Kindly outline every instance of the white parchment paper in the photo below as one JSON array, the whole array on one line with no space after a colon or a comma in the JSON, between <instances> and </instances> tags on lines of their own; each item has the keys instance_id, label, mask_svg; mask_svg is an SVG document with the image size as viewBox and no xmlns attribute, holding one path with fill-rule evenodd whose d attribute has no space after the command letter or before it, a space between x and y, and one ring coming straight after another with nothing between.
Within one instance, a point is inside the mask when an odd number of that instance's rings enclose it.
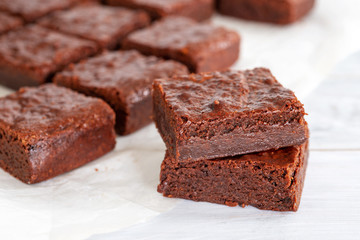
<instances>
[{"instance_id":1,"label":"white parchment paper","mask_svg":"<svg viewBox=\"0 0 360 240\"><path fill-rule=\"evenodd\" d=\"M178 200L165 198L156 192L160 167L164 154L165 148L154 126L150 126L128 137L118 137L116 149L107 155L78 169L48 181L30 186L23 184L0 169L0 239L83 239L92 235L115 231L149 219L173 208ZM290 26L277 26L243 21L227 17L215 16L213 23L238 30L243 40L242 45L241 58L233 68L241 69L259 66L269 67L281 82L295 91L301 99L320 83L335 64L348 55L360 48L360 34L358 29L360 23L359 4L358 0L319 0L315 9L309 17L300 22ZM12 92L0 87L0 96Z\"/></svg>"}]
</instances>

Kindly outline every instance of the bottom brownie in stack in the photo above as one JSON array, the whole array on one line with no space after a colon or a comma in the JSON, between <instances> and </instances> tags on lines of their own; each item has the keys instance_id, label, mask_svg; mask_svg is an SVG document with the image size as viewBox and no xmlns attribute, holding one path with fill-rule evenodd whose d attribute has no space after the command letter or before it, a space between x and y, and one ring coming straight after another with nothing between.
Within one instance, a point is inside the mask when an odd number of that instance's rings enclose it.
<instances>
[{"instance_id":1,"label":"bottom brownie in stack","mask_svg":"<svg viewBox=\"0 0 360 240\"><path fill-rule=\"evenodd\" d=\"M283 211L296 211L299 205L304 181L308 155L308 143L302 145L275 150L226 158L210 160L204 160L187 163L178 163L167 153L161 167L160 184L157 191L168 197L175 197L199 201L205 201L214 203L225 204L229 206L246 205L251 205L261 209Z\"/></svg>"},{"instance_id":2,"label":"bottom brownie in stack","mask_svg":"<svg viewBox=\"0 0 360 240\"><path fill-rule=\"evenodd\" d=\"M267 69L258 68L253 70L241 71L229 71L186 75L156 80L153 85L154 119L167 148L165 159L162 164L158 191L168 197L176 197L193 200L224 204L229 206L250 205L263 209L281 211L296 211L299 207L308 158L308 127L304 118L305 112L302 104L291 91L283 87Z\"/></svg>"}]
</instances>

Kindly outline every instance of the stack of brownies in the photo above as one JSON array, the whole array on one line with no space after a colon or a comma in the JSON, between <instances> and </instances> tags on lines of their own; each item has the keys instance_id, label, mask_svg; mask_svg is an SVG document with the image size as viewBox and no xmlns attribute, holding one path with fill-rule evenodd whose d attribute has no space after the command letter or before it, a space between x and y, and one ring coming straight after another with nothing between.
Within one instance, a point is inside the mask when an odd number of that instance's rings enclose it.
<instances>
[{"instance_id":1,"label":"stack of brownies","mask_svg":"<svg viewBox=\"0 0 360 240\"><path fill-rule=\"evenodd\" d=\"M165 196L224 204L231 206L242 205L251 205L261 209L285 211L296 211L299 206L308 157L308 130L303 106L292 92L281 85L267 69L258 68L253 70L243 71L229 71L188 75L156 80L153 85L154 119L167 148L166 155L161 167L160 184L157 189Z\"/></svg>"}]
</instances>

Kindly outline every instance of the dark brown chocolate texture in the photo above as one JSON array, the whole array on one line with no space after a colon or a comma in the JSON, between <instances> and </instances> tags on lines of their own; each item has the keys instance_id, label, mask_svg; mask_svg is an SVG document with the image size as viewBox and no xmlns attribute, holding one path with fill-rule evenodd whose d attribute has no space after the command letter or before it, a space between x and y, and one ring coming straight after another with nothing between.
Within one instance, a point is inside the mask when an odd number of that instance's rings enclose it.
<instances>
[{"instance_id":1,"label":"dark brown chocolate texture","mask_svg":"<svg viewBox=\"0 0 360 240\"><path fill-rule=\"evenodd\" d=\"M71 34L83 38L94 41L102 48L106 48L113 49L119 46L124 37L133 31L147 26L150 22L148 15L145 12L132 10L118 7L110 7L97 4L83 4L71 9L56 12L47 17L43 18L39 23L44 26L69 34Z\"/></svg>"},{"instance_id":2,"label":"dark brown chocolate texture","mask_svg":"<svg viewBox=\"0 0 360 240\"><path fill-rule=\"evenodd\" d=\"M15 93L0 99L0 167L22 181L29 184L40 182L74 169L99 157L113 149L115 145L115 134L114 129L115 115L112 109L103 101L99 99L85 96L65 88L50 84L46 84L37 88L23 88Z\"/></svg>"},{"instance_id":3,"label":"dark brown chocolate texture","mask_svg":"<svg viewBox=\"0 0 360 240\"><path fill-rule=\"evenodd\" d=\"M222 27L218 27L208 24L202 24L183 17L168 17L155 23L151 26L145 29L137 31L129 35L124 41L123 45L125 49L135 49L146 55L153 55L176 60L186 65L193 72L204 72L220 70L224 70L231 66L239 58L240 38L236 32L230 31Z\"/></svg>"},{"instance_id":4,"label":"dark brown chocolate texture","mask_svg":"<svg viewBox=\"0 0 360 240\"><path fill-rule=\"evenodd\" d=\"M204 160L196 162L186 163L179 163L167 153L164 161L161 166L160 183L157 190L165 196L181 198L197 201L204 201L232 206L243 206L250 205L260 209L282 211L297 211L299 206L305 177L308 157L308 144L304 143L303 145L264 152L212 160Z\"/></svg>"},{"instance_id":5,"label":"dark brown chocolate texture","mask_svg":"<svg viewBox=\"0 0 360 240\"><path fill-rule=\"evenodd\" d=\"M56 32L36 25L31 25L12 31L0 37L0 84L16 89L23 86L33 86L42 84L49 80L55 72L59 71L69 64L78 61L94 54L98 51L97 45L93 42L62 34Z\"/></svg>"},{"instance_id":6,"label":"dark brown chocolate texture","mask_svg":"<svg viewBox=\"0 0 360 240\"><path fill-rule=\"evenodd\" d=\"M0 0L0 10L8 12L12 14L17 15L23 18L26 22L31 22L50 13L54 11L59 10L65 9L70 7L78 2L83 0Z\"/></svg>"},{"instance_id":7,"label":"dark brown chocolate texture","mask_svg":"<svg viewBox=\"0 0 360 240\"><path fill-rule=\"evenodd\" d=\"M165 17L171 15L175 15L187 17L200 21L205 20L211 17L214 11L214 0L105 0L106 3L115 6L122 6L137 9L142 9L146 11L151 15L153 19L157 19Z\"/></svg>"},{"instance_id":8,"label":"dark brown chocolate texture","mask_svg":"<svg viewBox=\"0 0 360 240\"><path fill-rule=\"evenodd\" d=\"M224 157L263 151L302 144L308 139L307 123L304 119L305 112L302 104L296 97L293 92L283 87L267 69L258 68L253 70L243 71L230 71L187 75L166 79L156 80L153 85L154 119L170 155L180 162L185 162Z\"/></svg>"},{"instance_id":9,"label":"dark brown chocolate texture","mask_svg":"<svg viewBox=\"0 0 360 240\"><path fill-rule=\"evenodd\" d=\"M223 14L245 19L257 21L269 22L279 24L287 24L292 23L300 19L309 13L309 12L313 7L315 3L315 0L249 0L218 0L218 8L219 12Z\"/></svg>"},{"instance_id":10,"label":"dark brown chocolate texture","mask_svg":"<svg viewBox=\"0 0 360 240\"><path fill-rule=\"evenodd\" d=\"M22 19L19 18L8 14L3 12L0 12L0 34L3 34L11 30L13 30L23 25L23 23Z\"/></svg>"},{"instance_id":11,"label":"dark brown chocolate texture","mask_svg":"<svg viewBox=\"0 0 360 240\"><path fill-rule=\"evenodd\" d=\"M163 60L153 56L146 57L133 50L129 51L108 52L101 55L71 66L67 69L55 76L54 83L65 86L90 96L100 97L106 101L115 110L117 119L116 129L119 134L124 135L131 133L150 123L152 114L152 104L151 89L153 81L157 78L165 78L180 74L187 74L188 72L185 66L177 62L169 60Z\"/></svg>"}]
</instances>

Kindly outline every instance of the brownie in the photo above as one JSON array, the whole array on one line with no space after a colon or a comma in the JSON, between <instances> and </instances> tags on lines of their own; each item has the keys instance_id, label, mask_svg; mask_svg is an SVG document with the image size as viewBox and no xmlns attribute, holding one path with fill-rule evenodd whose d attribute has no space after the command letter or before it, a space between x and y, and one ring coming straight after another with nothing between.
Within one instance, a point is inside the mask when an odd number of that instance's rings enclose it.
<instances>
[{"instance_id":1,"label":"brownie","mask_svg":"<svg viewBox=\"0 0 360 240\"><path fill-rule=\"evenodd\" d=\"M300 19L309 13L309 12L313 7L315 3L315 0L249 0L218 0L218 8L219 12L223 14L245 19L259 21L274 23L279 24L287 24L292 23Z\"/></svg>"},{"instance_id":2,"label":"brownie","mask_svg":"<svg viewBox=\"0 0 360 240\"><path fill-rule=\"evenodd\" d=\"M39 22L42 26L48 27L68 34L72 34L82 38L95 41L101 48L106 48L113 49L118 46L126 35L133 31L149 25L150 21L149 17L145 12L126 9L118 7L110 7L97 4L83 4L69 10L59 11L54 13L43 19Z\"/></svg>"},{"instance_id":3,"label":"brownie","mask_svg":"<svg viewBox=\"0 0 360 240\"><path fill-rule=\"evenodd\" d=\"M153 56L143 56L134 50L128 51L106 52L99 56L83 61L77 65L72 65L64 71L57 74L54 79L54 83L65 86L90 96L100 97L108 103L116 112L116 131L121 135L129 134L152 122L152 102L151 91L153 80L157 78L165 78L177 74L188 74L186 66L171 60L163 60Z\"/></svg>"},{"instance_id":4,"label":"brownie","mask_svg":"<svg viewBox=\"0 0 360 240\"><path fill-rule=\"evenodd\" d=\"M214 0L104 0L107 4L115 6L122 6L137 9L142 9L148 12L153 19L157 19L165 17L171 15L175 15L187 17L199 21L205 20L210 18L214 11Z\"/></svg>"},{"instance_id":5,"label":"brownie","mask_svg":"<svg viewBox=\"0 0 360 240\"><path fill-rule=\"evenodd\" d=\"M250 205L264 210L287 211L297 211L299 206L305 177L308 157L308 143L302 145L263 152L211 160L202 160L197 162L185 163L179 163L167 153L164 161L161 166L160 183L157 190L166 197L181 198L197 201L203 201L231 206L243 206Z\"/></svg>"},{"instance_id":6,"label":"brownie","mask_svg":"<svg viewBox=\"0 0 360 240\"><path fill-rule=\"evenodd\" d=\"M61 70L70 63L75 62L92 55L98 51L97 45L93 42L66 35L35 25L31 25L7 33L7 34L0 36L0 84L16 89L23 86L33 86L41 84L49 80L55 72Z\"/></svg>"},{"instance_id":7,"label":"brownie","mask_svg":"<svg viewBox=\"0 0 360 240\"><path fill-rule=\"evenodd\" d=\"M198 23L190 19L182 17L171 16L157 22L148 28L134 32L127 37L124 41L124 48L129 49L136 49L146 55L153 55L161 57L173 59L184 63L193 72L203 72L220 70L224 70L231 66L238 58L240 45L240 37L236 32L230 31L222 27L218 27L204 23Z\"/></svg>"},{"instance_id":8,"label":"brownie","mask_svg":"<svg viewBox=\"0 0 360 240\"><path fill-rule=\"evenodd\" d=\"M115 145L115 134L114 130L115 118L114 112L103 100L85 96L68 89L51 84L46 84L39 87L22 88L17 92L0 99L0 167L15 177L26 183L30 184L43 181L81 166L103 155L113 149Z\"/></svg>"},{"instance_id":9,"label":"brownie","mask_svg":"<svg viewBox=\"0 0 360 240\"><path fill-rule=\"evenodd\" d=\"M302 104L296 97L293 92L283 87L275 78L268 69L258 68L253 70L241 71L230 71L186 75L165 79L156 80L153 85L154 119L158 129L168 149L170 155L180 162L185 162L218 158L287 147L304 143L308 138L307 124L304 118L305 112Z\"/></svg>"},{"instance_id":10,"label":"brownie","mask_svg":"<svg viewBox=\"0 0 360 240\"><path fill-rule=\"evenodd\" d=\"M70 7L76 3L82 0L0 0L0 10L8 12L19 16L23 18L26 22L31 22L50 13L54 11L59 10L65 9Z\"/></svg>"},{"instance_id":11,"label":"brownie","mask_svg":"<svg viewBox=\"0 0 360 240\"><path fill-rule=\"evenodd\" d=\"M8 14L4 12L0 12L0 34L3 34L11 30L13 30L23 25L23 23L22 19Z\"/></svg>"}]
</instances>

